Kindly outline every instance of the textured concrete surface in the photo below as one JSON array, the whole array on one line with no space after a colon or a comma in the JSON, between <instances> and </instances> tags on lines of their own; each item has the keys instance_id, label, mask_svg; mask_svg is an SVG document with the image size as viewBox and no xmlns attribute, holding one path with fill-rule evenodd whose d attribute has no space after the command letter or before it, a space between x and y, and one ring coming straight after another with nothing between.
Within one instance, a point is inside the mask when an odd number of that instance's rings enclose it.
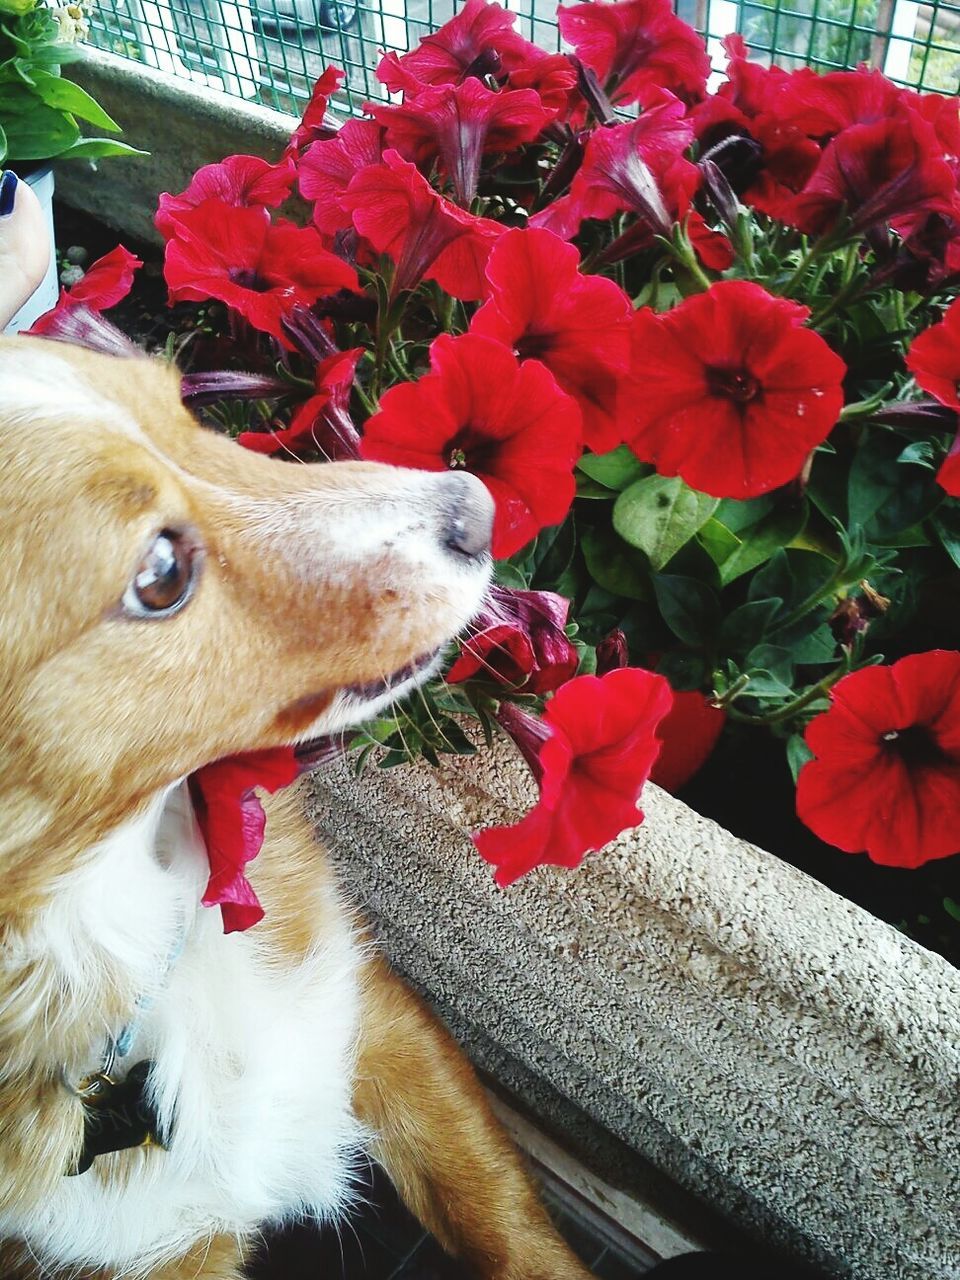
<instances>
[{"instance_id":1,"label":"textured concrete surface","mask_svg":"<svg viewBox=\"0 0 960 1280\"><path fill-rule=\"evenodd\" d=\"M123 140L150 154L140 157L114 157L95 163L75 159L57 166L57 194L65 203L90 214L121 233L157 243L162 242L152 225L159 192L184 190L196 168L236 153L254 154L277 160L292 129L290 117L242 100L209 93L192 83L103 52L88 49L82 62L70 67L70 76L82 84L123 127Z\"/></svg>"},{"instance_id":2,"label":"textured concrete surface","mask_svg":"<svg viewBox=\"0 0 960 1280\"><path fill-rule=\"evenodd\" d=\"M641 1166L661 1169L740 1227L800 1252L835 1274L863 1280L955 1280L960 1274L960 972L768 853L745 844L652 786L645 792L646 823L573 872L542 868L505 893L497 890L466 836L471 828L516 817L534 794L525 768L504 743L495 752L447 763L440 771L407 767L356 778L347 764L317 774L312 802L319 833L336 851L347 886L377 925L394 959L487 1057L517 1062L517 1080L537 1079L638 1154Z\"/></svg>"}]
</instances>

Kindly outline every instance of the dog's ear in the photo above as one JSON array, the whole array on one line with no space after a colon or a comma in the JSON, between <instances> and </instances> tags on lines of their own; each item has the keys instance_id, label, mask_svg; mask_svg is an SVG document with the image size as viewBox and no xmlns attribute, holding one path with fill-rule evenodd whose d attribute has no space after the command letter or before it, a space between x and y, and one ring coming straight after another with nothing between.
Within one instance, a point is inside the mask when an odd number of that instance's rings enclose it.
<instances>
[{"instance_id":1,"label":"dog's ear","mask_svg":"<svg viewBox=\"0 0 960 1280\"><path fill-rule=\"evenodd\" d=\"M81 304L59 308L45 322L46 326L42 336L57 341L79 346L99 353L122 358L141 358L144 353L118 329L96 312Z\"/></svg>"}]
</instances>

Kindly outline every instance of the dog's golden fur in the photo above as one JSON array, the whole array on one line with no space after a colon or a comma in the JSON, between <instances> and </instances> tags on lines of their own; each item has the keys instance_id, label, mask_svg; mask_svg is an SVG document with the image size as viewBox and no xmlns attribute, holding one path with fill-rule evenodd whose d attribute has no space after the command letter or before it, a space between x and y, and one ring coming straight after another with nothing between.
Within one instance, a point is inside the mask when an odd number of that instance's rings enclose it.
<instances>
[{"instance_id":1,"label":"dog's golden fur","mask_svg":"<svg viewBox=\"0 0 960 1280\"><path fill-rule=\"evenodd\" d=\"M119 360L23 339L0 341L0 1143L0 1217L9 1222L55 1193L81 1143L84 1105L64 1088L62 1075L82 1075L100 1028L121 1026L139 995L135 980L106 955L92 983L30 944L38 918L94 851L180 778L224 755L289 743L322 719L339 689L372 682L438 646L463 622L477 588L434 581L387 537L327 567L322 544L352 511L396 509L420 539L435 517L402 472L361 464L299 468L259 457L197 427L180 407L175 375L157 362ZM586 1273L555 1234L465 1060L430 1013L371 952L358 964L359 1039L353 1060L353 1109L406 1202L471 1274L491 1280L584 1280ZM297 969L329 933L344 928L326 861L302 815L295 788L268 804L267 841L250 877L267 912L256 944L274 969ZM148 1274L152 1280L238 1280L249 1241L214 1233L146 1270L35 1257L33 1243L13 1233L0 1248L0 1273L8 1280ZM118 602L150 534L175 524L192 527L205 548L202 581L194 599L176 617L132 626ZM127 1186L145 1159L164 1160L165 1153L134 1151L101 1157L85 1177Z\"/></svg>"}]
</instances>

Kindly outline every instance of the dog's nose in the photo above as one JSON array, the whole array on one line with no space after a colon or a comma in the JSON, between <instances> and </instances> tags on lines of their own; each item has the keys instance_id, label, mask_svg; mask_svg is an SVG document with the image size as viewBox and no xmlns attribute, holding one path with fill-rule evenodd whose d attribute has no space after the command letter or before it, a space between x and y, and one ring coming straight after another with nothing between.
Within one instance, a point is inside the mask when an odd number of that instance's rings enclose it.
<instances>
[{"instance_id":1,"label":"dog's nose","mask_svg":"<svg viewBox=\"0 0 960 1280\"><path fill-rule=\"evenodd\" d=\"M443 531L444 545L451 550L472 559L482 558L490 549L494 509L493 500L483 483L470 474L462 472L445 477L446 493L446 521Z\"/></svg>"}]
</instances>

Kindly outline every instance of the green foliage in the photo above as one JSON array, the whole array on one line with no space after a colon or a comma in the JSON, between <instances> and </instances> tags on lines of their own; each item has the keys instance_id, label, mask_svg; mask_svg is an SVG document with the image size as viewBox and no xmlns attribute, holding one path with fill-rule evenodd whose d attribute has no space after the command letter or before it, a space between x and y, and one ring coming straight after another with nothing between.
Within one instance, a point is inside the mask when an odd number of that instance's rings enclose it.
<instances>
[{"instance_id":1,"label":"green foliage","mask_svg":"<svg viewBox=\"0 0 960 1280\"><path fill-rule=\"evenodd\" d=\"M134 153L134 149L114 138L82 136L79 120L108 133L119 133L120 127L83 88L61 77L61 67L77 58L77 45L65 37L65 30L55 13L40 0L0 0L0 164L26 164L58 158L93 158Z\"/></svg>"}]
</instances>

